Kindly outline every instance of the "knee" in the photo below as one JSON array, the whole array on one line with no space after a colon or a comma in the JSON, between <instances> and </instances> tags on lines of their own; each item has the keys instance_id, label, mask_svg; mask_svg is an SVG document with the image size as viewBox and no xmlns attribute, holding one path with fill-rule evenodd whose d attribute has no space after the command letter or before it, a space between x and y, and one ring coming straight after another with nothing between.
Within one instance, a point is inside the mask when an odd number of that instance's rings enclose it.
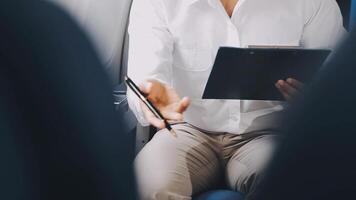
<instances>
[{"instance_id":1,"label":"knee","mask_svg":"<svg viewBox=\"0 0 356 200\"><path fill-rule=\"evenodd\" d=\"M264 175L266 171L266 169L275 149L276 143L278 137L272 135L270 136L266 136L262 138L257 139L251 142L233 155L226 168L228 184L233 189L242 192L246 194L252 193L258 183Z\"/></svg>"},{"instance_id":2,"label":"knee","mask_svg":"<svg viewBox=\"0 0 356 200\"><path fill-rule=\"evenodd\" d=\"M245 194L247 194L251 192L260 179L264 170L260 169L252 168L250 168L241 163L237 163L239 164L235 164L233 169L228 169L227 178L228 184L233 190L241 192Z\"/></svg>"},{"instance_id":3,"label":"knee","mask_svg":"<svg viewBox=\"0 0 356 200\"><path fill-rule=\"evenodd\" d=\"M256 154L251 155L247 158L238 157L233 159L227 164L226 173L229 186L233 189L241 192L247 194L253 192L258 182L259 182L266 172L267 167L272 155L272 148L268 152L266 148L261 148L267 151L260 152Z\"/></svg>"}]
</instances>

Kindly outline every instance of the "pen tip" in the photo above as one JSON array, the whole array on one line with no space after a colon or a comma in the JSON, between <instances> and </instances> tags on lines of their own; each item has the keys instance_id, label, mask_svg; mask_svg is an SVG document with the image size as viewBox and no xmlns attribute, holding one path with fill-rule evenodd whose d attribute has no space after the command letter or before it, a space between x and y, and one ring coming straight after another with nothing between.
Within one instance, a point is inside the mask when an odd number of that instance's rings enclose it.
<instances>
[{"instance_id":1,"label":"pen tip","mask_svg":"<svg viewBox=\"0 0 356 200\"><path fill-rule=\"evenodd\" d=\"M170 132L174 137L178 137L177 136L176 132L172 129L171 128Z\"/></svg>"}]
</instances>

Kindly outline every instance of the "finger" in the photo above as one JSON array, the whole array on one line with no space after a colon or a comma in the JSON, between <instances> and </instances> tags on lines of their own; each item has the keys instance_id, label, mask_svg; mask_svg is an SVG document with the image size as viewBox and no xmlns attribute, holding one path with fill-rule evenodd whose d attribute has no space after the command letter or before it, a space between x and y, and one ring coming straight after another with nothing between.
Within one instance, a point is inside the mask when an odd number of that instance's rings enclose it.
<instances>
[{"instance_id":1,"label":"finger","mask_svg":"<svg viewBox=\"0 0 356 200\"><path fill-rule=\"evenodd\" d=\"M165 127L164 121L159 119L148 109L146 105L141 102L141 107L147 121L152 125L160 129L166 128Z\"/></svg>"},{"instance_id":2,"label":"finger","mask_svg":"<svg viewBox=\"0 0 356 200\"><path fill-rule=\"evenodd\" d=\"M161 97L165 95L162 83L159 82L155 80L147 80L146 83L146 90L147 98L152 101L162 101Z\"/></svg>"},{"instance_id":3,"label":"finger","mask_svg":"<svg viewBox=\"0 0 356 200\"><path fill-rule=\"evenodd\" d=\"M188 97L184 97L179 103L176 110L177 112L181 113L185 112L188 107L189 107L190 103L190 99Z\"/></svg>"},{"instance_id":4,"label":"finger","mask_svg":"<svg viewBox=\"0 0 356 200\"><path fill-rule=\"evenodd\" d=\"M170 120L179 121L183 120L183 115L181 113L165 110L164 109L161 113L165 119Z\"/></svg>"},{"instance_id":5,"label":"finger","mask_svg":"<svg viewBox=\"0 0 356 200\"><path fill-rule=\"evenodd\" d=\"M292 97L286 92L283 90L279 83L276 83L275 85L282 95L287 101L291 101Z\"/></svg>"},{"instance_id":6,"label":"finger","mask_svg":"<svg viewBox=\"0 0 356 200\"><path fill-rule=\"evenodd\" d=\"M150 118L148 118L147 121L153 126L159 129L163 129L165 128L165 124L164 121L154 117Z\"/></svg>"},{"instance_id":7,"label":"finger","mask_svg":"<svg viewBox=\"0 0 356 200\"><path fill-rule=\"evenodd\" d=\"M304 86L305 85L301 82L297 80L292 78L288 78L287 80L287 84L288 83L299 90L302 90Z\"/></svg>"},{"instance_id":8,"label":"finger","mask_svg":"<svg viewBox=\"0 0 356 200\"><path fill-rule=\"evenodd\" d=\"M158 82L150 80L148 80L141 85L140 86L140 90L144 93L146 98L152 103L156 106L157 101L159 101L160 95L161 89L160 91L159 85L157 85Z\"/></svg>"},{"instance_id":9,"label":"finger","mask_svg":"<svg viewBox=\"0 0 356 200\"><path fill-rule=\"evenodd\" d=\"M275 85L281 93L286 93L286 92L282 86L284 83L284 81L282 80L278 80Z\"/></svg>"},{"instance_id":10,"label":"finger","mask_svg":"<svg viewBox=\"0 0 356 200\"><path fill-rule=\"evenodd\" d=\"M280 85L281 89L284 93L286 93L290 96L297 96L295 95L299 94L298 90L291 85L285 81L279 81L278 84Z\"/></svg>"}]
</instances>

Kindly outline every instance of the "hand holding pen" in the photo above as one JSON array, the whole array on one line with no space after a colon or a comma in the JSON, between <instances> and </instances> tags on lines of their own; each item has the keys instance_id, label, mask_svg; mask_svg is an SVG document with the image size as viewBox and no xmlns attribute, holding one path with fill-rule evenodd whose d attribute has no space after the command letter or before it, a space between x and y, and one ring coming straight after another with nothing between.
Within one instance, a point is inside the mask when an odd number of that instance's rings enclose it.
<instances>
[{"instance_id":1,"label":"hand holding pen","mask_svg":"<svg viewBox=\"0 0 356 200\"><path fill-rule=\"evenodd\" d=\"M160 129L166 128L174 135L176 134L167 121L183 121L183 112L188 108L189 104L189 98L185 97L184 98L180 98L176 91L172 88L158 81L154 80L148 80L145 85L143 85L140 87L136 86L134 82L129 78L127 76L125 80L128 86L141 100L141 106L147 120L150 124Z\"/></svg>"}]
</instances>

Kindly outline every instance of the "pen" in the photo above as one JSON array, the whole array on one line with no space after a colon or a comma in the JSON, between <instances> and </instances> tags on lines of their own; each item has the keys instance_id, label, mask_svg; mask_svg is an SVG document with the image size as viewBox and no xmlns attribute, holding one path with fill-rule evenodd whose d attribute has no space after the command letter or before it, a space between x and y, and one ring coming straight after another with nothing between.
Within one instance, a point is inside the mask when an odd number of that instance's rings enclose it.
<instances>
[{"instance_id":1,"label":"pen","mask_svg":"<svg viewBox=\"0 0 356 200\"><path fill-rule=\"evenodd\" d=\"M178 137L177 136L175 132L172 128L171 126L159 111L145 96L141 91L137 85L127 76L125 76L125 81L127 85L139 98L158 119L163 120L166 127L169 131L174 137Z\"/></svg>"}]
</instances>

